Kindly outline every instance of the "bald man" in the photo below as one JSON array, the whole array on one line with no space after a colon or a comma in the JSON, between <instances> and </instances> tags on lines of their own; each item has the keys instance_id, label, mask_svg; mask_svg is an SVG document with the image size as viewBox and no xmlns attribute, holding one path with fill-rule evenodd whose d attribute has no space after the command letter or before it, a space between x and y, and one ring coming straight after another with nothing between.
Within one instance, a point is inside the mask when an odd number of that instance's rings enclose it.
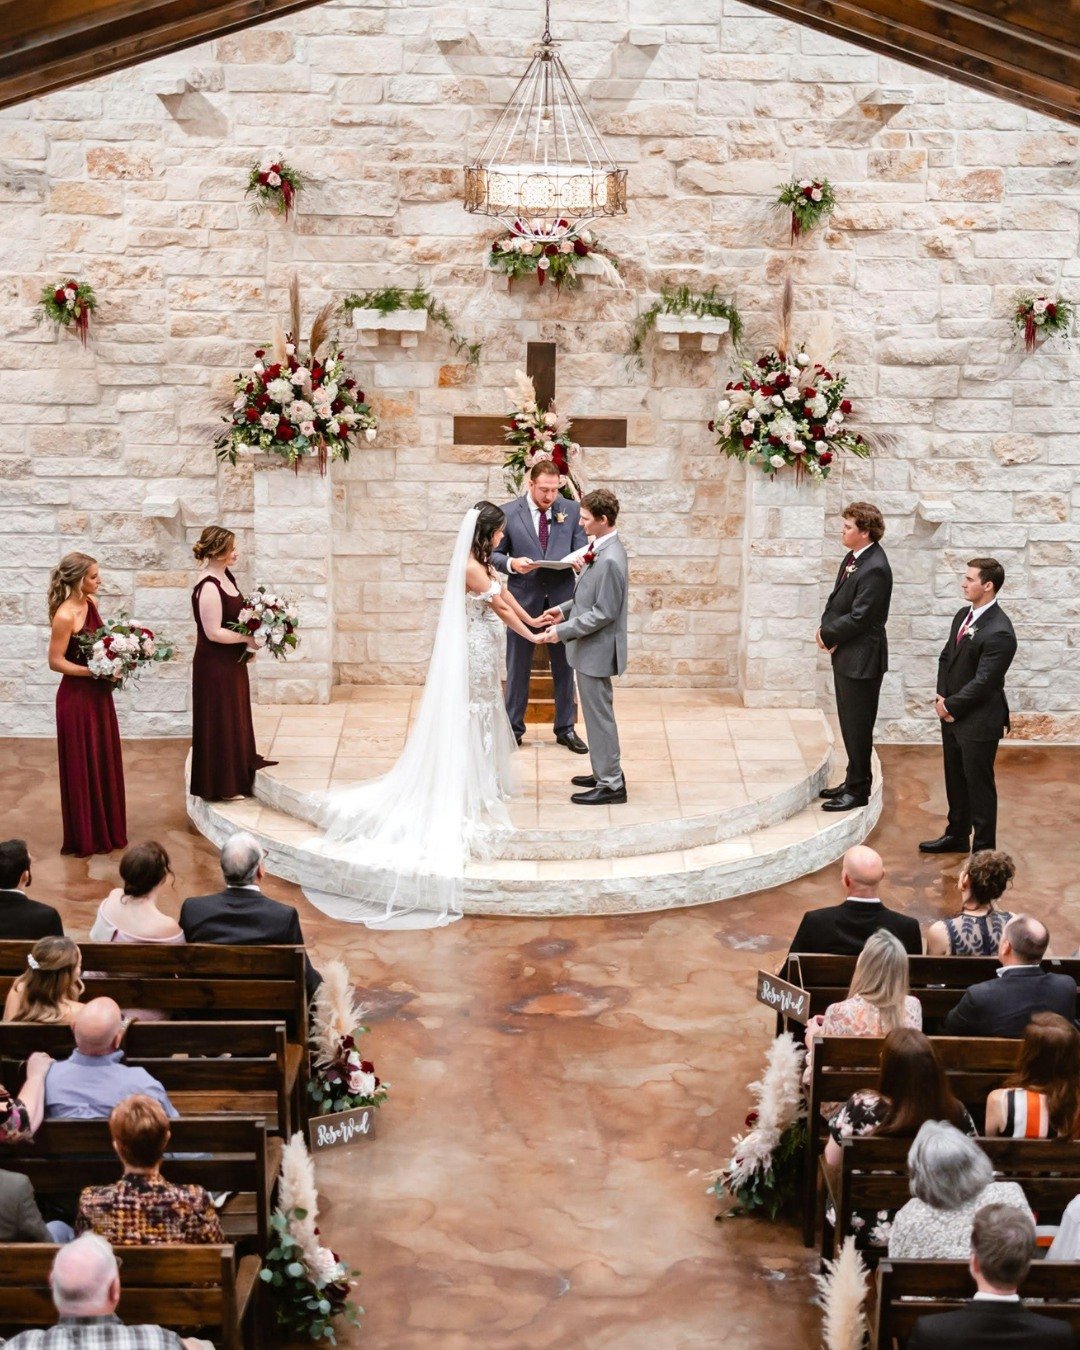
<instances>
[{"instance_id":1,"label":"bald man","mask_svg":"<svg viewBox=\"0 0 1080 1350\"><path fill-rule=\"evenodd\" d=\"M1077 984L1069 975L1045 972L1040 965L1050 942L1046 926L1032 916L1018 914L1004 928L998 952L1001 968L993 979L969 986L959 1003L949 1012L944 1025L944 1034L952 1036L986 1036L1008 1038L1022 1037L1032 1015L1038 1012L1058 1013L1072 1023L1076 1019Z\"/></svg>"},{"instance_id":2,"label":"bald man","mask_svg":"<svg viewBox=\"0 0 1080 1350\"><path fill-rule=\"evenodd\" d=\"M76 1050L65 1060L52 1064L45 1079L45 1119L91 1119L108 1118L114 1106L131 1095L142 1093L159 1102L171 1119L178 1115L162 1084L144 1069L125 1065L121 1044L126 1027L119 1007L113 999L94 998L81 1009L73 1028Z\"/></svg>"},{"instance_id":3,"label":"bald man","mask_svg":"<svg viewBox=\"0 0 1080 1350\"><path fill-rule=\"evenodd\" d=\"M883 928L897 937L911 955L922 953L922 939L919 923L914 919L885 907L880 898L881 885L886 871L879 853L864 845L858 845L848 850L843 859L841 881L845 898L843 903L808 912L803 916L788 953L821 953L839 955L858 955L870 934Z\"/></svg>"}]
</instances>

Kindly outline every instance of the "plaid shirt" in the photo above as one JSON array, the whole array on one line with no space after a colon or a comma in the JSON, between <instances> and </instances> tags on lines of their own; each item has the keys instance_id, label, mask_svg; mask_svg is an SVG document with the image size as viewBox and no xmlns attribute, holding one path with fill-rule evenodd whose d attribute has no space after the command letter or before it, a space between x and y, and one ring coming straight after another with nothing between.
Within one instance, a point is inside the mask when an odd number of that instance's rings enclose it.
<instances>
[{"instance_id":1,"label":"plaid shirt","mask_svg":"<svg viewBox=\"0 0 1080 1350\"><path fill-rule=\"evenodd\" d=\"M62 1316L56 1325L48 1329L34 1329L23 1331L2 1344L6 1350L183 1350L183 1342L176 1333L153 1325L125 1325L114 1315L88 1317Z\"/></svg>"},{"instance_id":2,"label":"plaid shirt","mask_svg":"<svg viewBox=\"0 0 1080 1350\"><path fill-rule=\"evenodd\" d=\"M150 1176L127 1172L117 1183L83 1189L75 1225L77 1233L93 1231L114 1245L133 1245L225 1243L220 1221L207 1191L199 1185L173 1185L157 1174Z\"/></svg>"}]
</instances>

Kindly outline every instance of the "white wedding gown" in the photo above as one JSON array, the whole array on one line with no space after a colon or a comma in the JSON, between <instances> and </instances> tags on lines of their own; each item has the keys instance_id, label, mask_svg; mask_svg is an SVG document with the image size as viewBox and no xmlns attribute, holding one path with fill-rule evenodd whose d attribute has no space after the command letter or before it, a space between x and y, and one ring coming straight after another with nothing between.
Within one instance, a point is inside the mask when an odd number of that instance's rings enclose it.
<instances>
[{"instance_id":1,"label":"white wedding gown","mask_svg":"<svg viewBox=\"0 0 1080 1350\"><path fill-rule=\"evenodd\" d=\"M350 876L339 893L305 890L314 905L333 918L385 928L432 927L460 918L466 861L490 855L512 827L505 803L513 790L514 737L504 707L500 676L505 627L490 606L504 584L496 574L482 596L466 592L465 577L478 512L467 511L456 540L421 705L401 756L390 771L379 778L326 794L320 817L332 855L349 860Z\"/></svg>"}]
</instances>

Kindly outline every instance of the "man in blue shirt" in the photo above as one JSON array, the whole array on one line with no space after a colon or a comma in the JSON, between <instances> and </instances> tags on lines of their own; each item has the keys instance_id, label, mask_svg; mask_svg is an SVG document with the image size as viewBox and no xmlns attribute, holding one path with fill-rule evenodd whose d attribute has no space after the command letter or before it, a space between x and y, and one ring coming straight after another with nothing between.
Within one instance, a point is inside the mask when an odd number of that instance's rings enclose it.
<instances>
[{"instance_id":1,"label":"man in blue shirt","mask_svg":"<svg viewBox=\"0 0 1080 1350\"><path fill-rule=\"evenodd\" d=\"M45 1119L89 1119L108 1118L114 1106L137 1092L157 1100L171 1119L179 1115L162 1084L142 1068L125 1065L120 1047L125 1028L121 1010L112 998L99 997L88 1002L79 1013L73 1028L76 1047L68 1059L53 1063L45 1080Z\"/></svg>"}]
</instances>

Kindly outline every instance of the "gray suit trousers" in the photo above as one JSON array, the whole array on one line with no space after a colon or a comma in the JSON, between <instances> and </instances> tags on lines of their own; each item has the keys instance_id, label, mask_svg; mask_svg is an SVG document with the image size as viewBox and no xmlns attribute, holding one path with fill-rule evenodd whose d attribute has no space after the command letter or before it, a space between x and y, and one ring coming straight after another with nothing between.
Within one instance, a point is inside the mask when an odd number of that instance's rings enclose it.
<instances>
[{"instance_id":1,"label":"gray suit trousers","mask_svg":"<svg viewBox=\"0 0 1080 1350\"><path fill-rule=\"evenodd\" d=\"M613 709L613 689L611 676L594 676L583 673L579 670L577 674L578 693L584 718L592 768L597 785L616 790L625 786L621 768L619 736Z\"/></svg>"}]
</instances>

